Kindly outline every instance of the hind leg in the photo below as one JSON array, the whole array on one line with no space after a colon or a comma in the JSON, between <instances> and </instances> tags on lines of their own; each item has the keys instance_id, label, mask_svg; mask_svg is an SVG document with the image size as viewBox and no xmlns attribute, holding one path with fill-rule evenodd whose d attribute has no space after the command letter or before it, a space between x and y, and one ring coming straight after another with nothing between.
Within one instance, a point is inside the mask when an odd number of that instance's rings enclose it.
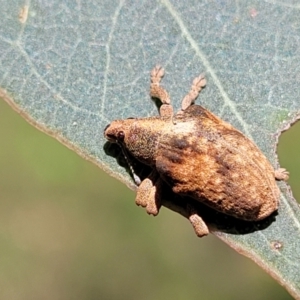
<instances>
[{"instance_id":1,"label":"hind leg","mask_svg":"<svg viewBox=\"0 0 300 300\"><path fill-rule=\"evenodd\" d=\"M289 179L289 173L286 169L282 168L278 168L280 169L275 170L275 177L277 180L281 180L286 181Z\"/></svg>"}]
</instances>

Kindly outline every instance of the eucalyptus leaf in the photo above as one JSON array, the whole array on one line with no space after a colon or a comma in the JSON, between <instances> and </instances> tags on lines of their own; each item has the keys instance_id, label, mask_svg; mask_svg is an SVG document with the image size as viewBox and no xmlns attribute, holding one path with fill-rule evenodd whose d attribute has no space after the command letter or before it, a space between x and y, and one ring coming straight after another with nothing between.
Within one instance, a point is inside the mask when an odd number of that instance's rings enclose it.
<instances>
[{"instance_id":1,"label":"eucalyptus leaf","mask_svg":"<svg viewBox=\"0 0 300 300\"><path fill-rule=\"evenodd\" d=\"M274 167L278 167L276 148L280 132L286 129L299 118L300 48L300 30L299 5L297 1L195 1L164 0L160 1L60 1L56 0L8 1L0 0L2 14L0 29L0 76L1 96L16 110L36 127L51 135L87 159L92 161L129 186L135 188L130 173L114 158L105 152L103 130L110 121L129 117L143 117L157 114L157 109L149 97L149 72L157 63L167 69L163 84L169 92L174 105L178 110L182 98L188 91L193 78L201 73L205 73L208 83L198 100L203 106L233 125L254 141L270 160ZM241 253L251 258L287 288L294 297L300 299L300 210L287 184L279 183L282 192L279 210L274 222L246 233L215 230L215 234ZM170 198L165 205L180 212Z\"/></svg>"}]
</instances>

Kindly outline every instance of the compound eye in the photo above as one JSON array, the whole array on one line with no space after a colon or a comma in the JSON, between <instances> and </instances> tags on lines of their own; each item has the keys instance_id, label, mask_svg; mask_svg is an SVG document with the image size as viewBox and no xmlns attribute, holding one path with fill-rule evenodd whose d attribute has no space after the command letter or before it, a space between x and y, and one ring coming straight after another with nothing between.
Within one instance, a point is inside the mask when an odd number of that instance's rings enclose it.
<instances>
[{"instance_id":1,"label":"compound eye","mask_svg":"<svg viewBox=\"0 0 300 300\"><path fill-rule=\"evenodd\" d=\"M118 142L123 142L125 137L125 133L123 131L119 131L117 134L117 138Z\"/></svg>"}]
</instances>

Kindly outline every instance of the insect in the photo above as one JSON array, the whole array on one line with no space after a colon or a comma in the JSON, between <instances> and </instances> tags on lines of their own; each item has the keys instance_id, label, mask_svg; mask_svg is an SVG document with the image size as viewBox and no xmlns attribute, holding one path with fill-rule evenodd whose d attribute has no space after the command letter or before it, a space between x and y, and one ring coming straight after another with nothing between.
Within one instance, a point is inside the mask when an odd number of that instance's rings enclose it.
<instances>
[{"instance_id":1,"label":"insect","mask_svg":"<svg viewBox=\"0 0 300 300\"><path fill-rule=\"evenodd\" d=\"M254 143L239 131L204 108L194 103L201 90L206 84L205 78L201 75L195 78L189 92L182 101L181 110L174 115L168 92L159 85L164 73L164 69L157 65L151 73L150 97L159 99L162 104L159 111L160 115L155 117L141 118L134 118L113 121L104 129L104 136L112 143L117 143L123 150L125 157L127 152L142 163L151 167L152 173L140 183L138 176L133 176L138 187L135 201L137 205L145 207L148 214L157 215L161 206L160 192L164 184L169 185L176 194L192 198L205 204L222 213L247 221L258 221L265 218L277 210L279 201L280 192L275 180L288 180L288 172L282 168L275 170L267 159ZM186 208L191 222L197 235L201 237L208 234L209 230L206 224L191 205L187 203Z\"/></svg>"}]
</instances>

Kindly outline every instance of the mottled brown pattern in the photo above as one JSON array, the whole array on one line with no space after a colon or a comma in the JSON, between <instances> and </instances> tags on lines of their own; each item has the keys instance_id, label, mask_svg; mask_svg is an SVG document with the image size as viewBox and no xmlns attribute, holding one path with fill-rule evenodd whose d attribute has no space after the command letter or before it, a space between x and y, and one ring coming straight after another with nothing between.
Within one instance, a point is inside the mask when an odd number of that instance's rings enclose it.
<instances>
[{"instance_id":1,"label":"mottled brown pattern","mask_svg":"<svg viewBox=\"0 0 300 300\"><path fill-rule=\"evenodd\" d=\"M160 117L121 120L113 121L105 130L104 134L109 141L117 143L134 157L144 164L151 166L153 170L150 176L141 182L137 191L136 203L146 208L147 212L154 215L158 214L161 203L160 192L164 184L168 184L176 194L190 197L211 207L216 210L243 220L252 221L262 220L277 210L278 206L280 193L274 178L287 179L288 174L284 169L280 169L275 172L272 166L264 155L253 142L232 126L211 113L204 108L193 104L206 82L202 75L194 79L191 89L183 101L181 111L174 115L168 94L159 84L164 72L161 67L155 67L151 73L151 85L150 92L151 96L159 98L163 104L160 110ZM186 209L190 220L198 236L208 235L208 229L205 223L192 206L188 202Z\"/></svg>"},{"instance_id":2,"label":"mottled brown pattern","mask_svg":"<svg viewBox=\"0 0 300 300\"><path fill-rule=\"evenodd\" d=\"M158 147L156 165L156 169L163 179L172 186L174 192L202 201L221 212L243 219L256 221L265 218L278 208L279 190L275 181L274 170L266 158L252 142L229 124L217 118L200 106L193 105L187 109L188 118L182 117L173 124L166 131L162 133ZM198 115L205 116L196 119L193 130L196 134L185 133L181 136L174 137L175 133L175 127L181 127L186 122L190 123L194 120L192 111L197 111ZM175 148L177 155L182 157L181 162L174 162L171 158ZM186 147L175 147L176 144L185 145ZM204 113L199 114L200 110Z\"/></svg>"}]
</instances>

